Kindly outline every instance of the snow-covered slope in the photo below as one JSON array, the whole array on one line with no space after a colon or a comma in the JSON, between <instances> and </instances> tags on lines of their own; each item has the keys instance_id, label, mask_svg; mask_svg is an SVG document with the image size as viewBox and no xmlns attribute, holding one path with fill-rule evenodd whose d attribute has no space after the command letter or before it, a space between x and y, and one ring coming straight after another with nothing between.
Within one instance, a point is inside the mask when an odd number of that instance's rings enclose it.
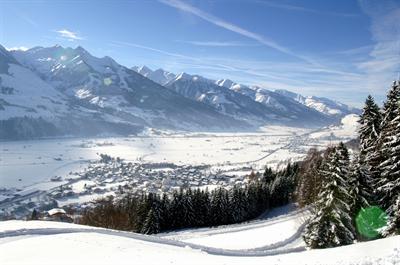
<instances>
[{"instance_id":1,"label":"snow-covered slope","mask_svg":"<svg viewBox=\"0 0 400 265\"><path fill-rule=\"evenodd\" d=\"M287 249L280 247L273 249L226 250L222 241L219 248L207 247L187 242L154 236L150 236L91 227L62 223L38 221L5 221L0 223L0 264L12 264L133 264L236 264L330 264L341 265L398 264L400 260L400 236L383 239L341 247L328 249L306 251L303 247ZM261 242L264 237L267 242L277 237L279 233L259 233L254 237ZM254 240L250 222L247 231L239 240L246 242ZM266 226L268 222L279 223L279 217L264 221ZM260 222L254 222L254 227L258 226Z\"/></svg>"},{"instance_id":2,"label":"snow-covered slope","mask_svg":"<svg viewBox=\"0 0 400 265\"><path fill-rule=\"evenodd\" d=\"M256 129L262 125L270 124L310 127L318 127L332 124L342 117L343 111L336 115L328 115L331 111L326 111L321 106L313 107L316 103L306 104L281 93L271 91L256 87L249 87L226 80L215 81L196 75L183 74L176 75L162 69L152 70L145 66L131 69L121 65L109 57L97 58L81 47L67 48L56 45L52 47L36 47L25 51L21 50L8 51L1 47L0 74L1 95L0 102L2 129L0 137L8 139L17 132L19 138L26 138L59 135L76 135L83 136L105 134L134 134L147 127L163 129L202 131L231 131Z\"/></svg>"},{"instance_id":3,"label":"snow-covered slope","mask_svg":"<svg viewBox=\"0 0 400 265\"><path fill-rule=\"evenodd\" d=\"M145 66L140 66L142 67L132 67L132 71L133 70L155 82L164 86L165 85L170 81L175 78L176 78L176 75L170 72L164 70L160 68L155 70L154 71Z\"/></svg>"},{"instance_id":4,"label":"snow-covered slope","mask_svg":"<svg viewBox=\"0 0 400 265\"><path fill-rule=\"evenodd\" d=\"M187 229L182 231L158 234L157 236L164 238L172 239L201 245L207 247L219 248L232 250L261 251L295 251L306 248L301 236L304 226L304 221L309 217L309 211L305 210L295 210L295 205L288 205L270 210L255 220L239 224L229 225L211 228Z\"/></svg>"},{"instance_id":5,"label":"snow-covered slope","mask_svg":"<svg viewBox=\"0 0 400 265\"><path fill-rule=\"evenodd\" d=\"M79 136L103 133L132 132L130 133L138 132L138 127L133 125L129 126L120 123L116 117L103 113L98 110L77 104L60 91L54 88L53 84L44 80L34 71L18 62L11 53L0 46L0 60L1 64L0 79L0 139L20 139L66 135L74 135Z\"/></svg>"},{"instance_id":6,"label":"snow-covered slope","mask_svg":"<svg viewBox=\"0 0 400 265\"><path fill-rule=\"evenodd\" d=\"M335 138L348 137L351 139L356 139L358 136L358 130L359 126L358 119L359 121L359 116L355 114L349 114L342 118L340 124L336 125L332 125L325 128L323 128L317 132L312 133L308 136L311 138L316 138L330 140L334 140Z\"/></svg>"},{"instance_id":7,"label":"snow-covered slope","mask_svg":"<svg viewBox=\"0 0 400 265\"><path fill-rule=\"evenodd\" d=\"M236 83L228 79L222 79L215 82L217 85L226 87L235 91L252 97L254 100L272 108L283 110L291 110L301 117L304 117L305 113L313 113L318 112L324 115L327 120L330 118L339 118L351 113L358 113L359 109L352 108L342 103L331 100L326 98L322 98L313 96L307 97L285 90L279 90L271 91L258 86L250 87Z\"/></svg>"},{"instance_id":8,"label":"snow-covered slope","mask_svg":"<svg viewBox=\"0 0 400 265\"><path fill-rule=\"evenodd\" d=\"M271 112L262 105L254 101L250 98L244 95L235 92L224 87L220 87L209 80L200 76L181 73L172 80L167 83L166 87L182 95L187 98L195 100L206 104L214 108L224 114L240 118L244 120L250 120L262 122L274 122L278 117L275 113ZM282 114L279 118L289 121L289 117L284 117Z\"/></svg>"},{"instance_id":9,"label":"snow-covered slope","mask_svg":"<svg viewBox=\"0 0 400 265\"><path fill-rule=\"evenodd\" d=\"M238 93L245 95L251 98L255 101L261 103L271 111L280 113L284 113L289 116L295 121L299 121L299 123L310 124L331 124L336 120L330 116L323 113L319 112L314 109L304 105L291 98L276 92L265 89L257 86L251 87L246 86L242 84L235 83L227 78L223 80L219 80L214 82L220 86L223 86Z\"/></svg>"},{"instance_id":10,"label":"snow-covered slope","mask_svg":"<svg viewBox=\"0 0 400 265\"><path fill-rule=\"evenodd\" d=\"M121 65L109 57L97 58L81 47L74 48L65 48L57 45L49 48L37 47L24 51L12 51L9 55L14 58L24 67L29 69L42 79L42 83L46 83L48 87L56 88L55 92L62 93L71 105L78 106L98 113L100 117L108 122L116 122L132 129L129 133L135 133L139 127L148 127L190 130L221 130L247 128L248 124L223 115L206 105L186 98ZM144 73L147 69L143 68L140 70Z\"/></svg>"},{"instance_id":11,"label":"snow-covered slope","mask_svg":"<svg viewBox=\"0 0 400 265\"><path fill-rule=\"evenodd\" d=\"M0 61L2 65L0 72L1 101L0 104L1 115L2 119L6 119L25 116L35 118L51 118L58 114L63 115L67 113L68 106L66 97L57 91L52 87L41 79L30 70L22 66L17 62L13 58L4 48L0 46Z\"/></svg>"},{"instance_id":12,"label":"snow-covered slope","mask_svg":"<svg viewBox=\"0 0 400 265\"><path fill-rule=\"evenodd\" d=\"M66 97L44 81L31 71L17 62L11 54L0 45L0 135L0 139L9 138L13 139L24 138L28 138L32 136L50 136L59 133L54 123L59 123L61 119L70 113L70 106Z\"/></svg>"},{"instance_id":13,"label":"snow-covered slope","mask_svg":"<svg viewBox=\"0 0 400 265\"><path fill-rule=\"evenodd\" d=\"M190 75L185 73L181 73L174 79L167 83L166 87L173 90L186 97L192 99L208 104L224 114L229 115L245 120L250 120L254 122L274 124L280 124L302 126L319 126L333 123L332 119L289 98L284 97L276 93L259 88L255 89L250 88L243 85L236 84L231 81L215 81L196 75Z\"/></svg>"},{"instance_id":14,"label":"snow-covered slope","mask_svg":"<svg viewBox=\"0 0 400 265\"><path fill-rule=\"evenodd\" d=\"M132 67L135 71L168 88L173 90L190 99L205 103L213 107L220 112L229 115L233 115L240 119L249 120L253 123L278 123L286 125L314 126L327 125L337 122L345 115L358 112L358 110L351 108L344 104L323 98L311 97L306 97L284 90L271 91L257 86L251 87L241 84L236 83L230 79L211 80L198 75L192 75L185 73L176 75L161 69L154 71L145 66L140 67Z\"/></svg>"},{"instance_id":15,"label":"snow-covered slope","mask_svg":"<svg viewBox=\"0 0 400 265\"><path fill-rule=\"evenodd\" d=\"M357 113L361 112L358 109L350 107L348 105L326 98L322 97L310 96L306 97L299 94L295 93L285 90L275 90L275 92L285 96L291 98L304 105L310 108L317 110L317 111L329 116L339 116L341 117L353 113Z\"/></svg>"}]
</instances>

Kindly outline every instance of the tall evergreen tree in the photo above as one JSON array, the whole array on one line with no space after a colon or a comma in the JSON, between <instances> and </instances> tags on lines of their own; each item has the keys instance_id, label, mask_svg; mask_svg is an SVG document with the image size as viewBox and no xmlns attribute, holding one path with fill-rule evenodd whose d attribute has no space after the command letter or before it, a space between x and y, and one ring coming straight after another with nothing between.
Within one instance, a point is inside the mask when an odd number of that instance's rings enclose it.
<instances>
[{"instance_id":1,"label":"tall evergreen tree","mask_svg":"<svg viewBox=\"0 0 400 265\"><path fill-rule=\"evenodd\" d=\"M384 116L382 124L380 153L383 161L379 164L379 169L381 173L381 177L377 182L377 188L379 195L381 205L384 209L388 209L395 204L399 194L400 194L400 104L400 81L396 81L393 85L388 94L387 100L384 105Z\"/></svg>"},{"instance_id":2,"label":"tall evergreen tree","mask_svg":"<svg viewBox=\"0 0 400 265\"><path fill-rule=\"evenodd\" d=\"M193 205L193 194L191 189L189 188L185 193L183 197L182 206L183 204L184 220L185 226L189 227L194 226L195 222L195 211Z\"/></svg>"},{"instance_id":3,"label":"tall evergreen tree","mask_svg":"<svg viewBox=\"0 0 400 265\"><path fill-rule=\"evenodd\" d=\"M367 199L372 204L376 203L376 196L373 196L375 191L374 186L380 178L379 164L383 161L380 152L380 137L382 122L382 114L377 104L375 103L373 98L369 95L366 100L362 115L361 116L359 121L360 125L359 133L360 141L360 154L359 156L360 170L363 174L365 180L361 180L366 184L362 187L368 190L370 195Z\"/></svg>"},{"instance_id":4,"label":"tall evergreen tree","mask_svg":"<svg viewBox=\"0 0 400 265\"><path fill-rule=\"evenodd\" d=\"M389 218L387 227L382 231L382 235L385 236L400 234L400 193L397 197L396 201L389 207L387 211L389 214Z\"/></svg>"},{"instance_id":5,"label":"tall evergreen tree","mask_svg":"<svg viewBox=\"0 0 400 265\"><path fill-rule=\"evenodd\" d=\"M368 162L372 162L370 154L376 150L377 141L379 137L381 129L382 116L379 108L370 94L366 99L364 108L359 120L360 126L359 130L360 146L360 159L363 163L365 161L370 167L375 165L369 165Z\"/></svg>"},{"instance_id":6,"label":"tall evergreen tree","mask_svg":"<svg viewBox=\"0 0 400 265\"><path fill-rule=\"evenodd\" d=\"M231 201L232 217L231 217L234 222L240 222L244 220L246 216L246 212L245 195L241 187L236 186L235 185L231 192L231 197L230 201Z\"/></svg>"},{"instance_id":7,"label":"tall evergreen tree","mask_svg":"<svg viewBox=\"0 0 400 265\"><path fill-rule=\"evenodd\" d=\"M321 188L321 177L319 173L321 165L323 159L320 152L315 148L311 148L308 152L306 158L301 162L299 170L297 182L296 192L296 200L300 207L303 207L310 204L314 203L317 199L317 197Z\"/></svg>"},{"instance_id":8,"label":"tall evergreen tree","mask_svg":"<svg viewBox=\"0 0 400 265\"><path fill-rule=\"evenodd\" d=\"M158 211L158 207L153 207L149 211L142 228L141 231L141 233L146 234L155 234L160 232L160 214Z\"/></svg>"},{"instance_id":9,"label":"tall evergreen tree","mask_svg":"<svg viewBox=\"0 0 400 265\"><path fill-rule=\"evenodd\" d=\"M314 213L306 227L304 235L304 239L307 245L312 248L320 248L333 247L352 243L354 239L354 228L352 224L350 204L351 200L350 195L350 189L348 177L348 171L349 161L347 149L342 143L332 151L326 160L321 173L324 177L323 182L323 186L315 206Z\"/></svg>"},{"instance_id":10,"label":"tall evergreen tree","mask_svg":"<svg viewBox=\"0 0 400 265\"><path fill-rule=\"evenodd\" d=\"M268 185L274 180L276 176L275 175L272 169L273 168L267 167L266 167L264 172L263 174L263 178L262 178L264 182Z\"/></svg>"},{"instance_id":11,"label":"tall evergreen tree","mask_svg":"<svg viewBox=\"0 0 400 265\"><path fill-rule=\"evenodd\" d=\"M349 175L350 177L350 193L351 203L350 201L351 214L353 221L361 209L369 206L369 200L371 197L370 188L370 184L367 180L367 174L368 174L360 161L360 156L355 156L351 163Z\"/></svg>"}]
</instances>

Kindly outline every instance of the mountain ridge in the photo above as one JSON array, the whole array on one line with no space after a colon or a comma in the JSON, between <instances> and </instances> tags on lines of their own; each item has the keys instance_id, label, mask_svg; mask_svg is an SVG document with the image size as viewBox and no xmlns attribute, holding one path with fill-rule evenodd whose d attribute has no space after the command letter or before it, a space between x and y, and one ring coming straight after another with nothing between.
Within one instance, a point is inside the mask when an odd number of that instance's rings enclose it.
<instances>
[{"instance_id":1,"label":"mountain ridge","mask_svg":"<svg viewBox=\"0 0 400 265\"><path fill-rule=\"evenodd\" d=\"M175 79L179 76L182 76L187 79L194 78L204 80L205 83L213 83L221 87L225 87L253 98L253 100L267 105L269 104L271 100L276 102L276 98L279 95L289 98L311 109L313 109L325 115L338 118L339 119L344 116L353 113L359 113L360 110L337 101L322 97L314 96L306 96L283 89L270 90L259 86L249 86L237 83L229 79L221 79L215 80L206 78L195 74L193 75L184 72L177 74L171 73L160 68L156 71L165 71L169 76L174 75L175 77L163 82L163 85L167 86ZM153 71L147 66L141 66L146 68L146 76L152 79L152 75ZM131 68L137 72L140 67L136 66ZM277 107L282 109L282 105ZM158 80L154 80L152 81L158 82Z\"/></svg>"},{"instance_id":2,"label":"mountain ridge","mask_svg":"<svg viewBox=\"0 0 400 265\"><path fill-rule=\"evenodd\" d=\"M261 122L274 122L274 118L286 122L286 124L300 126L304 123L310 126L318 126L327 124L337 122L343 117L352 113L359 113L359 110L329 99L312 96L313 97L306 97L289 91L277 90L273 91L257 86L252 87L237 83L231 80L227 79L212 80L198 75L193 75L183 72L184 73L174 74L175 77L160 83L182 95L193 100L203 102L228 115L235 114L240 116L241 111L243 115L242 119L249 118ZM152 78L153 71L148 67L133 67L134 70L145 68L147 77ZM249 103L247 102L250 97L253 109L249 111ZM231 91L235 91L235 98L233 100ZM156 71L165 71L170 75L173 73L160 69ZM253 112L253 117L248 116L249 112ZM259 109L258 113L254 115L255 109ZM240 111L234 114L234 110ZM153 81L158 82L155 78ZM292 94L299 97L292 96ZM225 111L229 109L228 113Z\"/></svg>"},{"instance_id":3,"label":"mountain ridge","mask_svg":"<svg viewBox=\"0 0 400 265\"><path fill-rule=\"evenodd\" d=\"M159 68L154 71L145 66L129 68L122 65L109 56L96 57L80 46L74 48L57 45L46 47L37 46L26 51L18 50L8 51L0 45L0 83L1 87L0 110L4 114L0 120L3 126L0 132L0 139L14 138L19 139L66 135L81 136L108 134L135 134L148 127L163 129L198 131L241 131L256 130L259 126L267 124L277 124L294 126L323 126L335 122L336 117L323 114L294 99L280 93L238 84L230 80L215 81L198 75L192 75L185 73L175 74ZM36 90L29 89L31 79L36 85ZM24 104L17 103L25 98L31 101ZM48 101L41 102L47 97Z\"/></svg>"}]
</instances>

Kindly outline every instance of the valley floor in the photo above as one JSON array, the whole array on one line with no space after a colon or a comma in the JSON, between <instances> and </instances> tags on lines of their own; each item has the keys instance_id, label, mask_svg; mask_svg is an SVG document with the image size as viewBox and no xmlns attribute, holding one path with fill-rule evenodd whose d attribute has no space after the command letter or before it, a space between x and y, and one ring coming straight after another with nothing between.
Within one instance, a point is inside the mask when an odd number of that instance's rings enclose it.
<instances>
[{"instance_id":1,"label":"valley floor","mask_svg":"<svg viewBox=\"0 0 400 265\"><path fill-rule=\"evenodd\" d=\"M10 221L0 222L0 264L7 264L161 264L361 264L400 264L400 236L383 239L330 249L306 251L301 240L300 232L304 218L307 214L306 210L295 211L290 206L273 210L256 220L246 223L214 228L193 229L150 236L71 224L39 221Z\"/></svg>"},{"instance_id":2,"label":"valley floor","mask_svg":"<svg viewBox=\"0 0 400 265\"><path fill-rule=\"evenodd\" d=\"M276 126L263 127L259 132L249 133L205 133L149 132L140 136L130 137L81 139L56 139L25 141L0 142L1 155L0 160L0 219L5 216L23 218L36 209L47 209L58 206L75 205L79 206L100 197L115 195L119 187L134 187L137 191L158 193L170 191L185 186L211 190L217 187L228 187L245 184L245 176L254 171L262 172L266 166L274 168L285 166L289 162L301 160L311 147L323 149L328 145L342 141L347 141L355 137L357 116L353 115L345 116L340 125L317 129L310 129ZM127 163L134 163L128 168L115 169L107 165L99 164L99 153L121 158ZM48 204L53 204L50 208Z\"/></svg>"}]
</instances>

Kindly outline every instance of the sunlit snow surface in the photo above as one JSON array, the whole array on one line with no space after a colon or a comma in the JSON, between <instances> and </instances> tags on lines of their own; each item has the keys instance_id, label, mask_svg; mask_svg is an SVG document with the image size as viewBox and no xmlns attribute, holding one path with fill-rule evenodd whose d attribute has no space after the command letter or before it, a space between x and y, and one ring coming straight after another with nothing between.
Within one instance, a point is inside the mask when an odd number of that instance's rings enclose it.
<instances>
[{"instance_id":1,"label":"sunlit snow surface","mask_svg":"<svg viewBox=\"0 0 400 265\"><path fill-rule=\"evenodd\" d=\"M191 165L210 164L216 167L235 167L235 165L247 165L255 169L261 169L266 165L273 167L286 160L297 160L303 156L309 148L314 146L319 147L342 140L349 140L353 135L355 130L344 130L338 127L315 131L297 128L273 126L264 128L262 132L256 133L201 133L191 134L187 133L167 135L119 138L73 139L59 139L28 141L0 142L0 177L1 187L24 187L40 182L47 181L54 176L64 176L71 172L79 171L85 168L90 160L94 160L99 158L98 154L102 153L122 158L128 161L164 162L170 162L180 165L186 164ZM340 138L332 138L330 131L334 130Z\"/></svg>"},{"instance_id":2,"label":"sunlit snow surface","mask_svg":"<svg viewBox=\"0 0 400 265\"><path fill-rule=\"evenodd\" d=\"M290 205L273 209L255 220L250 222L213 228L192 229L188 229L181 231L168 233L164 233L157 235L163 238L178 240L185 242L197 244L202 246L227 249L232 250L252 250L261 251L291 249L290 250L305 248L304 242L301 237L304 226L305 220L309 217L309 213L306 209L302 210L294 210L294 205Z\"/></svg>"},{"instance_id":3,"label":"sunlit snow surface","mask_svg":"<svg viewBox=\"0 0 400 265\"><path fill-rule=\"evenodd\" d=\"M34 208L47 207L43 205L56 200L60 207L71 204L80 205L98 198L115 194L123 187L133 187L137 190L147 192L170 192L185 184L191 187L211 190L219 186L228 188L234 185L243 185L247 181L245 177L253 170L262 172L266 166L275 168L285 166L288 161L297 161L303 158L311 147L324 148L328 145L343 141L347 141L355 137L355 117L349 116L344 119L342 125L314 130L289 127L271 126L254 133L183 133L149 130L141 135L132 137L79 139L55 139L28 141L0 142L0 217L10 214L22 218ZM139 171L118 170L111 173L113 167L98 164L99 154L105 154L123 159L125 163L132 162L135 168L142 167ZM229 241L232 249L241 248L240 242L235 243L229 238L216 236L216 240ZM85 173L97 166L98 170L92 171L89 176ZM160 168L153 166L161 163L165 165ZM168 165L177 168L173 173ZM203 239L192 239L201 244ZM150 165L152 169L145 169L145 165ZM288 221L287 227L294 225ZM267 228L259 228L263 231ZM254 247L258 247L256 241Z\"/></svg>"},{"instance_id":4,"label":"sunlit snow surface","mask_svg":"<svg viewBox=\"0 0 400 265\"><path fill-rule=\"evenodd\" d=\"M279 243L283 240L278 232L254 234L254 230L258 230L260 225L267 227L271 225L278 229L285 229L287 219L297 219L301 223L304 216L304 211L283 213L272 218L260 219L249 223L217 228L209 228L189 230L185 231L185 237L197 237L200 232L204 234L218 232L227 236L236 230L246 228L242 233L240 239L245 249L228 250L226 246L230 242L220 242L218 246L208 247L183 241L178 235L184 232L176 233L174 239L157 236L147 236L138 234L63 223L34 221L8 221L0 222L0 264L126 264L296 264L369 265L400 264L400 240L399 236L330 249L305 251L303 247L293 247L290 243L272 246L267 249L249 249L254 240ZM296 231L288 229L293 233Z\"/></svg>"}]
</instances>

